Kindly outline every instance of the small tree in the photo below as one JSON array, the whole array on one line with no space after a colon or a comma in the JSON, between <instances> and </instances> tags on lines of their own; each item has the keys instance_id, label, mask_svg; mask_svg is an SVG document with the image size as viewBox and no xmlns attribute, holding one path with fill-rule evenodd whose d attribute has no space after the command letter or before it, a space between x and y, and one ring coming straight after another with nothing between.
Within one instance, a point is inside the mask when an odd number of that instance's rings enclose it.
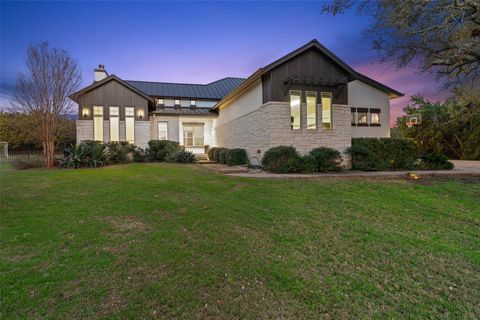
<instances>
[{"instance_id":1,"label":"small tree","mask_svg":"<svg viewBox=\"0 0 480 320\"><path fill-rule=\"evenodd\" d=\"M55 145L65 129L65 116L72 111L73 103L68 97L77 90L81 82L81 73L76 62L66 50L49 47L48 42L43 42L37 45L28 47L26 62L29 74L19 74L14 100L14 105L17 109L30 115L32 119L32 130L42 143L46 166L51 168L54 164Z\"/></svg>"}]
</instances>

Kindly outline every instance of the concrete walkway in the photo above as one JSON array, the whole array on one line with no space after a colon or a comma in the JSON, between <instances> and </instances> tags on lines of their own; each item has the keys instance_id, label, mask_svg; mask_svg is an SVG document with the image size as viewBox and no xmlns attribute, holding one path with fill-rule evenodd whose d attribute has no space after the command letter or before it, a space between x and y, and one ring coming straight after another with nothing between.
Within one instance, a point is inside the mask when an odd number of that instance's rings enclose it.
<instances>
[{"instance_id":1,"label":"concrete walkway","mask_svg":"<svg viewBox=\"0 0 480 320\"><path fill-rule=\"evenodd\" d=\"M301 174L280 174L268 173L263 171L253 170L249 170L244 167L230 167L218 164L208 164L203 166L228 176L237 177L260 178L273 178L292 179L332 177L346 178L355 177L387 177L404 176L410 173L422 176L430 175L428 176L441 175L445 176L452 175L476 175L480 176L480 161L464 161L457 160L453 161L456 169L450 170L415 171L389 171L375 172L353 171L346 171L338 173L323 173Z\"/></svg>"}]
</instances>

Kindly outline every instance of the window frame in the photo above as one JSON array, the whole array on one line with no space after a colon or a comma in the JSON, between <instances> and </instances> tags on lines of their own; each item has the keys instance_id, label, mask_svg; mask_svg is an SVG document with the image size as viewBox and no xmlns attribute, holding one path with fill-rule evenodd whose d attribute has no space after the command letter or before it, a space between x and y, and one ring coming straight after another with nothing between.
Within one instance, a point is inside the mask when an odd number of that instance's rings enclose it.
<instances>
[{"instance_id":1,"label":"window frame","mask_svg":"<svg viewBox=\"0 0 480 320\"><path fill-rule=\"evenodd\" d=\"M125 107L125 141L129 142L130 143L135 143L135 107ZM130 130L128 128L129 125L132 125L131 132L131 139L128 138L130 138L127 133L129 133ZM133 110L133 115L127 114L127 109L129 110Z\"/></svg>"},{"instance_id":2,"label":"window frame","mask_svg":"<svg viewBox=\"0 0 480 320\"><path fill-rule=\"evenodd\" d=\"M369 111L369 123L371 127L380 127L381 125L381 109L377 108L370 108ZM378 122L372 122L372 119L373 115L377 115L378 117Z\"/></svg>"},{"instance_id":3,"label":"window frame","mask_svg":"<svg viewBox=\"0 0 480 320\"><path fill-rule=\"evenodd\" d=\"M103 142L104 140L104 118L105 120L104 113L104 106L93 106L93 129L94 127L93 134L93 140ZM97 136L101 138L97 140ZM96 111L100 110L100 112Z\"/></svg>"},{"instance_id":4,"label":"window frame","mask_svg":"<svg viewBox=\"0 0 480 320\"><path fill-rule=\"evenodd\" d=\"M158 121L157 126L157 136L158 140L162 140L164 139L160 139L160 125L165 125L165 139L163 140L168 140L168 121Z\"/></svg>"},{"instance_id":5,"label":"window frame","mask_svg":"<svg viewBox=\"0 0 480 320\"><path fill-rule=\"evenodd\" d=\"M301 129L301 117L302 111L301 113L302 105L302 91L300 90L289 90L289 94L290 114L290 126L292 131L300 131ZM292 96L298 96L293 93L298 93L299 100L298 113L298 117L299 121L298 128L294 128L294 120L292 102Z\"/></svg>"},{"instance_id":6,"label":"window frame","mask_svg":"<svg viewBox=\"0 0 480 320\"><path fill-rule=\"evenodd\" d=\"M369 125L369 112L368 108L357 108L357 126L360 127L368 127ZM365 117L365 122L360 122L361 116L363 114L365 114L366 118Z\"/></svg>"},{"instance_id":7,"label":"window frame","mask_svg":"<svg viewBox=\"0 0 480 320\"><path fill-rule=\"evenodd\" d=\"M319 129L318 128L318 118L317 114L318 100L318 95L317 91L305 91L306 114L306 129L312 131ZM309 128L309 108L308 99L310 94L313 94L315 99L314 108L314 127ZM300 113L301 115L301 110Z\"/></svg>"},{"instance_id":8,"label":"window frame","mask_svg":"<svg viewBox=\"0 0 480 320\"><path fill-rule=\"evenodd\" d=\"M115 142L119 142L120 140L120 127L119 123L120 117L120 107L118 106L109 106L109 121L110 129L109 127L110 135L110 139L108 140ZM111 111L116 108L116 114ZM114 122L116 125L116 130L114 130ZM111 137L114 136L115 135L116 140Z\"/></svg>"},{"instance_id":9,"label":"window frame","mask_svg":"<svg viewBox=\"0 0 480 320\"><path fill-rule=\"evenodd\" d=\"M180 100L182 99L174 99L174 106L176 107L181 105L181 104Z\"/></svg>"},{"instance_id":10,"label":"window frame","mask_svg":"<svg viewBox=\"0 0 480 320\"><path fill-rule=\"evenodd\" d=\"M322 122L321 121L322 126L322 131L332 131L333 129L333 92L329 91L322 91L320 94L322 109L322 118L321 116ZM327 124L327 122L324 122L324 105L323 101L324 95L328 95L330 99L330 109L329 107L330 113L330 122L328 122L329 126L329 128L325 128L323 124Z\"/></svg>"},{"instance_id":11,"label":"window frame","mask_svg":"<svg viewBox=\"0 0 480 320\"><path fill-rule=\"evenodd\" d=\"M189 123L182 123L182 127L183 143L184 147L190 148L199 147L204 147L205 145L205 123L198 122L191 122ZM200 127L202 128L201 132L202 132L201 140L202 138L202 143L201 145L197 145L195 144L195 140L201 138L195 136L195 132L194 128L196 127ZM192 128L192 144L186 144L185 134L186 132L186 128Z\"/></svg>"},{"instance_id":12,"label":"window frame","mask_svg":"<svg viewBox=\"0 0 480 320\"><path fill-rule=\"evenodd\" d=\"M157 101L156 106L164 106L165 104L165 99L163 98L158 98L156 99Z\"/></svg>"}]
</instances>

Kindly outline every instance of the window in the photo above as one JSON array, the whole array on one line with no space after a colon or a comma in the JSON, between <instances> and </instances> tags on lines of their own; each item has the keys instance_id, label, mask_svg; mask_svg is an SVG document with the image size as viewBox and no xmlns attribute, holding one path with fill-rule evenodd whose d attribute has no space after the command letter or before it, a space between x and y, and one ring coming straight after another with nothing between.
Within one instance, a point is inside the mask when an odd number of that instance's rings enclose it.
<instances>
[{"instance_id":1,"label":"window","mask_svg":"<svg viewBox=\"0 0 480 320\"><path fill-rule=\"evenodd\" d=\"M322 105L322 129L325 130L332 130L332 93L330 92L323 92L321 93Z\"/></svg>"},{"instance_id":2,"label":"window","mask_svg":"<svg viewBox=\"0 0 480 320\"><path fill-rule=\"evenodd\" d=\"M370 126L380 126L380 109L372 109L374 108L370 109Z\"/></svg>"},{"instance_id":3,"label":"window","mask_svg":"<svg viewBox=\"0 0 480 320\"><path fill-rule=\"evenodd\" d=\"M103 120L104 122L103 107L101 106L95 106L93 107L94 111L94 140L97 141L102 141L103 143Z\"/></svg>"},{"instance_id":4,"label":"window","mask_svg":"<svg viewBox=\"0 0 480 320\"><path fill-rule=\"evenodd\" d=\"M301 115L301 110L300 112L301 104L301 92L299 91L290 91L290 96L291 118L291 129L293 130L297 130L301 129L300 119Z\"/></svg>"},{"instance_id":5,"label":"window","mask_svg":"<svg viewBox=\"0 0 480 320\"><path fill-rule=\"evenodd\" d=\"M180 100L180 103L181 107L189 107L190 105L190 101L188 100Z\"/></svg>"},{"instance_id":6,"label":"window","mask_svg":"<svg viewBox=\"0 0 480 320\"><path fill-rule=\"evenodd\" d=\"M368 126L368 109L366 108L357 108L358 116L358 120L357 125L360 126Z\"/></svg>"},{"instance_id":7,"label":"window","mask_svg":"<svg viewBox=\"0 0 480 320\"><path fill-rule=\"evenodd\" d=\"M126 107L125 110L125 140L130 143L134 143L134 134L135 116L134 118L135 112L135 108L133 107Z\"/></svg>"},{"instance_id":8,"label":"window","mask_svg":"<svg viewBox=\"0 0 480 320\"><path fill-rule=\"evenodd\" d=\"M157 98L157 102L156 105L159 106L164 105L164 103L165 103L163 98L159 98L158 100Z\"/></svg>"},{"instance_id":9,"label":"window","mask_svg":"<svg viewBox=\"0 0 480 320\"><path fill-rule=\"evenodd\" d=\"M199 146L204 146L204 124L202 123L184 123L183 125L184 145L188 147Z\"/></svg>"},{"instance_id":10,"label":"window","mask_svg":"<svg viewBox=\"0 0 480 320\"><path fill-rule=\"evenodd\" d=\"M196 106L196 100L191 99L193 100L190 101L190 105L192 106Z\"/></svg>"},{"instance_id":11,"label":"window","mask_svg":"<svg viewBox=\"0 0 480 320\"><path fill-rule=\"evenodd\" d=\"M158 122L158 139L161 140L168 140L168 123L166 122Z\"/></svg>"},{"instance_id":12,"label":"window","mask_svg":"<svg viewBox=\"0 0 480 320\"><path fill-rule=\"evenodd\" d=\"M175 99L174 101L174 105L176 106L180 105L180 100L179 99Z\"/></svg>"},{"instance_id":13,"label":"window","mask_svg":"<svg viewBox=\"0 0 480 320\"><path fill-rule=\"evenodd\" d=\"M119 140L119 107L110 107L110 141L113 141L118 142Z\"/></svg>"},{"instance_id":14,"label":"window","mask_svg":"<svg viewBox=\"0 0 480 320\"><path fill-rule=\"evenodd\" d=\"M308 92L307 90L306 94L307 110L307 129L309 130L313 130L317 129L316 117L317 101L317 93L315 92Z\"/></svg>"},{"instance_id":15,"label":"window","mask_svg":"<svg viewBox=\"0 0 480 320\"><path fill-rule=\"evenodd\" d=\"M351 124L352 126L356 126L356 108L351 108Z\"/></svg>"},{"instance_id":16,"label":"window","mask_svg":"<svg viewBox=\"0 0 480 320\"><path fill-rule=\"evenodd\" d=\"M164 101L164 105L168 107L173 107L174 105L174 100L172 99L165 99Z\"/></svg>"}]
</instances>

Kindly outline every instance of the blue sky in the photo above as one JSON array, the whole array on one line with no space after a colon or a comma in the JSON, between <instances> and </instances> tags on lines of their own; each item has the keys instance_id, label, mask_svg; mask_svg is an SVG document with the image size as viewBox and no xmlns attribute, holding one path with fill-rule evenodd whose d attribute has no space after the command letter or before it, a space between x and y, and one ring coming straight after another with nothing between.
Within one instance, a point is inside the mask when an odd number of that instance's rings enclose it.
<instances>
[{"instance_id":1,"label":"blue sky","mask_svg":"<svg viewBox=\"0 0 480 320\"><path fill-rule=\"evenodd\" d=\"M67 49L77 60L83 73L83 84L87 85L93 81L93 68L99 64L104 64L108 71L125 79L176 82L207 83L227 76L246 77L261 67L315 38L357 70L408 95L404 98L392 101L392 119L398 115L410 96L419 92L434 100L443 99L435 82L425 76L418 76L412 68L398 70L388 65L378 65L378 55L362 36L362 32L368 25L368 19L350 12L341 16L328 16L321 13L321 2L199 2L115 2L0 2L0 108L6 108L19 72L25 72L25 54L28 46L46 40L53 46Z\"/></svg>"}]
</instances>

